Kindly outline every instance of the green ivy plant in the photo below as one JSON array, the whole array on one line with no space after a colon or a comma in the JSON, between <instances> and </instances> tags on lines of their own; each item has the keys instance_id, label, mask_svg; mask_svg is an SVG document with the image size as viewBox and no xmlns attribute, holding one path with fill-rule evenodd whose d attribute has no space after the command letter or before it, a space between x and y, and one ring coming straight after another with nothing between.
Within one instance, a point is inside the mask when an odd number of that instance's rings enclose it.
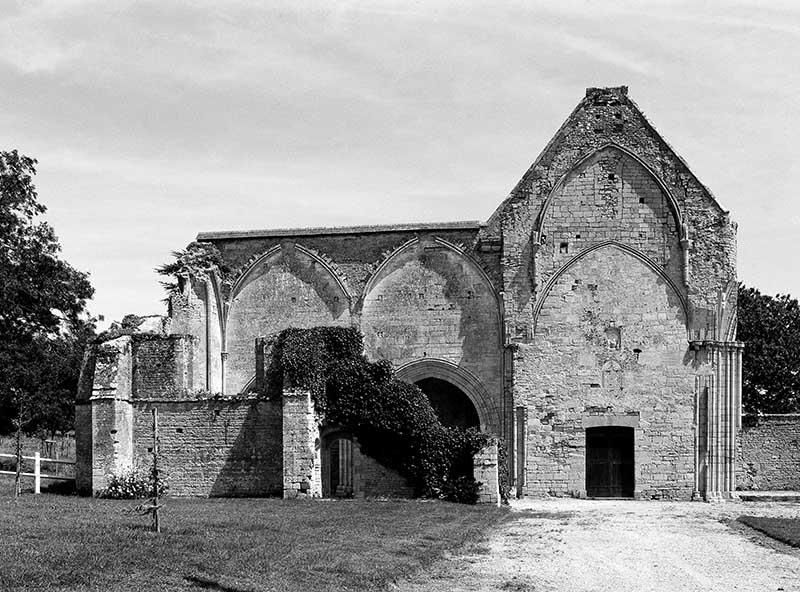
<instances>
[{"instance_id":1,"label":"green ivy plant","mask_svg":"<svg viewBox=\"0 0 800 592\"><path fill-rule=\"evenodd\" d=\"M363 354L363 338L358 328L316 327L309 329L288 329L279 334L273 346L267 383L269 391L278 392L283 387L309 389L317 411L325 423L342 427L352 432L358 440L362 452L403 475L413 486L417 495L442 498L457 502L476 503L478 494L478 485L472 475L472 457L489 442L489 436L476 430L445 426L439 421L426 395L417 386L395 379L389 361L369 362Z\"/></svg>"},{"instance_id":2,"label":"green ivy plant","mask_svg":"<svg viewBox=\"0 0 800 592\"><path fill-rule=\"evenodd\" d=\"M155 271L161 275L177 278L177 282L161 282L164 287L169 294L179 293L183 287L183 281L186 276L199 276L215 271L222 277L229 275L231 271L219 251L213 244L195 241L189 244L184 250L171 252L175 261L159 266Z\"/></svg>"}]
</instances>

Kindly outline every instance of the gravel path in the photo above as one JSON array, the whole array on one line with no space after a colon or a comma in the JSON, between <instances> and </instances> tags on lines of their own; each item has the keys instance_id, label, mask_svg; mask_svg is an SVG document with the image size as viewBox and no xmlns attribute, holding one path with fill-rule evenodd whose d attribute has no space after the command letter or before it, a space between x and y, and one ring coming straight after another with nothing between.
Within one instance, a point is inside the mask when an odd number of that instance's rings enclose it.
<instances>
[{"instance_id":1,"label":"gravel path","mask_svg":"<svg viewBox=\"0 0 800 592\"><path fill-rule=\"evenodd\" d=\"M396 590L406 592L441 590L449 592L471 591L657 592L710 591L800 591L800 551L773 541L731 520L743 514L766 516L800 517L800 504L749 502L714 504L557 499L553 500L527 500L514 503L515 519L504 526L486 543L439 562L426 572L396 585Z\"/></svg>"}]
</instances>

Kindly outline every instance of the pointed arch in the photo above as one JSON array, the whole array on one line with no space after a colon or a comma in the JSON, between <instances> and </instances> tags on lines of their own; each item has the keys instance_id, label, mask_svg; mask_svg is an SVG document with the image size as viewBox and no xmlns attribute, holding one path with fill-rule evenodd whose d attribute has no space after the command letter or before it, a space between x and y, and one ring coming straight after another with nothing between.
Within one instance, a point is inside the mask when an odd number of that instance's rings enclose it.
<instances>
[{"instance_id":1,"label":"pointed arch","mask_svg":"<svg viewBox=\"0 0 800 592\"><path fill-rule=\"evenodd\" d=\"M559 191L572 173L588 161L605 150L612 149L617 150L640 165L654 180L668 201L674 218L679 238L684 239L688 238L687 229L685 225L682 211L677 201L663 181L644 160L628 149L614 142L607 142L601 146L593 149L579 158L558 180L548 194L536 219L536 225L533 235L534 242L540 245L544 219Z\"/></svg>"},{"instance_id":2,"label":"pointed arch","mask_svg":"<svg viewBox=\"0 0 800 592\"><path fill-rule=\"evenodd\" d=\"M434 358L424 358L415 360L398 367L395 371L396 378L412 384L426 378L436 378L446 381L459 388L469 399L477 411L481 429L485 431L499 430L501 424L499 412L492 403L492 398L480 379L474 374L465 368L447 360Z\"/></svg>"},{"instance_id":3,"label":"pointed arch","mask_svg":"<svg viewBox=\"0 0 800 592\"><path fill-rule=\"evenodd\" d=\"M652 270L668 285L679 300L684 316L687 322L689 318L688 305L685 297L671 278L665 273L663 269L642 253L634 248L614 240L610 240L594 244L577 254L566 263L555 273L549 279L543 288L536 302L533 313L533 329L535 333L539 317L542 307L553 287L568 270L589 254L603 248L614 247L634 257Z\"/></svg>"},{"instance_id":4,"label":"pointed arch","mask_svg":"<svg viewBox=\"0 0 800 592\"><path fill-rule=\"evenodd\" d=\"M366 282L359 304L359 308L362 308L367 295L372 292L378 283L383 277L385 270L389 268L390 263L400 255L419 243L419 238L416 237L404 243L394 250L388 253L377 266Z\"/></svg>"},{"instance_id":5,"label":"pointed arch","mask_svg":"<svg viewBox=\"0 0 800 592\"><path fill-rule=\"evenodd\" d=\"M270 248L250 260L231 283L224 307L224 325L222 359L222 384L224 393L238 393L247 391L255 373L255 339L272 334L291 326L305 328L316 325L351 325L353 321L351 312L352 298L343 277L328 260L315 251L293 242L286 242Z\"/></svg>"},{"instance_id":6,"label":"pointed arch","mask_svg":"<svg viewBox=\"0 0 800 592\"><path fill-rule=\"evenodd\" d=\"M461 258L479 275L491 294L494 301L494 310L497 316L498 326L503 328L503 304L499 293L487 272L473 256L458 246L442 238L434 236L432 242L453 252ZM367 281L362 296L359 301L358 308L362 308L368 296L384 277L386 272L391 269L395 259L421 243L419 237L415 237L388 254L378 266ZM502 347L502 331L500 337Z\"/></svg>"},{"instance_id":7,"label":"pointed arch","mask_svg":"<svg viewBox=\"0 0 800 592\"><path fill-rule=\"evenodd\" d=\"M499 293L496 289L493 282L486 271L474 257L463 249L452 243L439 237L434 237L434 242L449 249L462 257L482 278L489 289L495 301L498 314L498 320L502 328L503 322L502 316L503 306Z\"/></svg>"},{"instance_id":8,"label":"pointed arch","mask_svg":"<svg viewBox=\"0 0 800 592\"><path fill-rule=\"evenodd\" d=\"M251 277L264 262L277 255L282 255L287 247L286 243L272 247L266 251L250 260L243 268L234 282L231 289L231 294L229 300L232 302ZM301 253L311 259L326 271L337 284L340 289L347 299L349 304L353 301L350 291L347 286L346 281L335 265L327 260L314 250L305 247L298 243L291 243L291 248Z\"/></svg>"}]
</instances>

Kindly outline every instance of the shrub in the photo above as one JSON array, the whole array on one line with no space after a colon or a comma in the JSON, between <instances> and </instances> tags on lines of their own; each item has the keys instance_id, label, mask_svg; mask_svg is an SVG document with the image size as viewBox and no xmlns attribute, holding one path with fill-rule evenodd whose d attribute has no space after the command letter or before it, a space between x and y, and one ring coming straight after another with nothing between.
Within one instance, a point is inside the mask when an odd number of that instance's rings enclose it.
<instances>
[{"instance_id":1,"label":"shrub","mask_svg":"<svg viewBox=\"0 0 800 592\"><path fill-rule=\"evenodd\" d=\"M143 499L152 497L154 489L154 476L152 470L146 470L131 468L108 476L106 487L96 495L101 498L112 499ZM158 496L165 496L168 490L167 482L159 476Z\"/></svg>"},{"instance_id":2,"label":"shrub","mask_svg":"<svg viewBox=\"0 0 800 592\"><path fill-rule=\"evenodd\" d=\"M472 456L489 441L487 436L474 429L466 430L442 425L424 393L414 385L395 379L391 365L388 361L369 362L363 354L363 337L355 328L317 327L310 329L287 329L279 335L273 347L268 381L270 390L275 393L283 385L310 390L316 409L325 422L338 425L350 431L357 437L363 453L396 470L408 479L417 494L422 496L456 498L460 501L475 503L477 496L468 495L468 490L479 488L472 475Z\"/></svg>"},{"instance_id":3,"label":"shrub","mask_svg":"<svg viewBox=\"0 0 800 592\"><path fill-rule=\"evenodd\" d=\"M441 492L441 497L448 501L459 503L476 504L479 497L480 483L473 478L462 475L447 481L443 484Z\"/></svg>"}]
</instances>

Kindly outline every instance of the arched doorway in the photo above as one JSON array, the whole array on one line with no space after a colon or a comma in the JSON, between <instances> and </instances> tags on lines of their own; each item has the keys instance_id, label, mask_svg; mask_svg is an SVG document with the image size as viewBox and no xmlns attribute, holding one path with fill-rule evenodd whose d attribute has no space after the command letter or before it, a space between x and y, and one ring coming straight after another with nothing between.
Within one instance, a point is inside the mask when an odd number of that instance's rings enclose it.
<instances>
[{"instance_id":1,"label":"arched doorway","mask_svg":"<svg viewBox=\"0 0 800 592\"><path fill-rule=\"evenodd\" d=\"M351 435L341 432L337 432L323 438L322 463L322 481L323 497L330 498L347 498L353 496L353 441Z\"/></svg>"},{"instance_id":2,"label":"arched doorway","mask_svg":"<svg viewBox=\"0 0 800 592\"><path fill-rule=\"evenodd\" d=\"M600 426L586 429L586 491L588 497L633 497L635 485L634 466L634 428L618 426Z\"/></svg>"},{"instance_id":3,"label":"arched doorway","mask_svg":"<svg viewBox=\"0 0 800 592\"><path fill-rule=\"evenodd\" d=\"M458 399L463 393L469 401L472 407L477 412L478 424L473 423L474 417L469 421L469 425L480 428L484 432L497 434L501 432L502 421L498 407L500 396L493 396L483 383L480 378L468 369L446 360L427 357L401 365L396 371L396 378L417 385L430 397L440 390L437 386L445 383L454 387L458 390ZM427 380L434 378L438 379L442 382L434 383Z\"/></svg>"},{"instance_id":4,"label":"arched doorway","mask_svg":"<svg viewBox=\"0 0 800 592\"><path fill-rule=\"evenodd\" d=\"M440 378L428 377L414 382L427 396L440 422L446 426L464 428L480 428L480 422L477 410L468 396L459 388L453 384ZM465 455L455 460L453 468L454 475L473 476L473 459L471 455Z\"/></svg>"},{"instance_id":5,"label":"arched doorway","mask_svg":"<svg viewBox=\"0 0 800 592\"><path fill-rule=\"evenodd\" d=\"M445 380L433 377L429 377L414 382L427 396L441 423L445 425L466 428L472 427L479 428L480 424L478 413L470 399L460 388Z\"/></svg>"}]
</instances>

